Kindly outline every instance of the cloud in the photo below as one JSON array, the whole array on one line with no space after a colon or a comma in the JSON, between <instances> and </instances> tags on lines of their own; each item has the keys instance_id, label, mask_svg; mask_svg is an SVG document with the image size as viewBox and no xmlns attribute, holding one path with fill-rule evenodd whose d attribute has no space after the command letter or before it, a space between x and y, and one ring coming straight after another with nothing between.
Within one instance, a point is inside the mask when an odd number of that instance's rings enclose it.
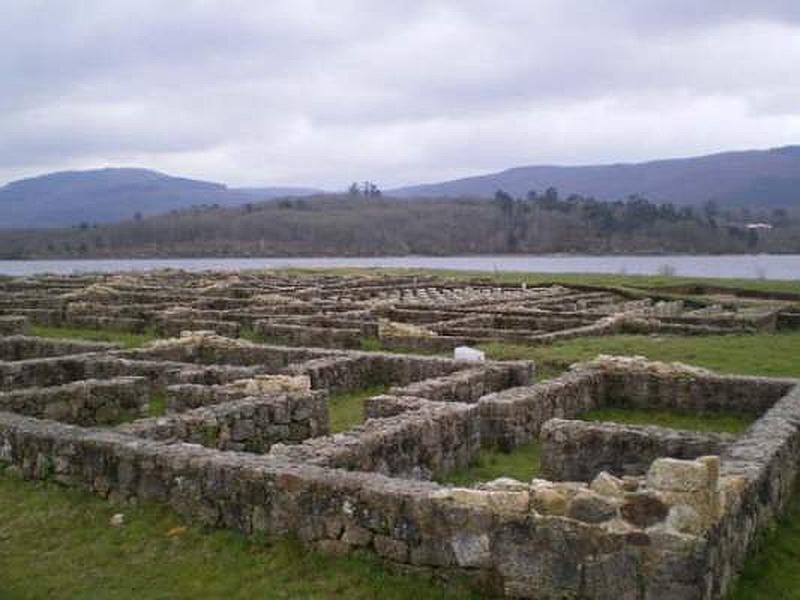
<instances>
[{"instance_id":1,"label":"cloud","mask_svg":"<svg viewBox=\"0 0 800 600\"><path fill-rule=\"evenodd\" d=\"M135 164L236 185L296 184L343 188L352 179L371 178L386 186L437 180L525 164L629 161L737 148L773 146L800 141L800 87L795 72L800 60L800 5L794 1L621 0L600 5L572 0L506 0L424 0L412 3L370 0L312 1L131 1L3 0L0 31L0 181L56 169Z\"/></svg>"}]
</instances>

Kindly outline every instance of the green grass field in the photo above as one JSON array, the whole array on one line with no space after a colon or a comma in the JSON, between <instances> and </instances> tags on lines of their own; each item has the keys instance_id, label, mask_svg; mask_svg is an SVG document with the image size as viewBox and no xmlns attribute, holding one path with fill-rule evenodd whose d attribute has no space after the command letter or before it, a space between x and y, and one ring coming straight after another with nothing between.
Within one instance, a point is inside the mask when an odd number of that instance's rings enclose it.
<instances>
[{"instance_id":1,"label":"green grass field","mask_svg":"<svg viewBox=\"0 0 800 600\"><path fill-rule=\"evenodd\" d=\"M350 429L363 422L363 401L367 398L384 393L390 387L382 384L350 392L340 392L331 394L329 400L329 427L331 433L339 433Z\"/></svg>"},{"instance_id":2,"label":"green grass field","mask_svg":"<svg viewBox=\"0 0 800 600\"><path fill-rule=\"evenodd\" d=\"M332 558L307 551L291 539L250 539L231 531L211 531L188 525L169 509L155 505L117 506L78 490L66 489L49 482L22 482L0 470L0 600L52 598L120 599L275 598L433 599L473 597L462 582L451 582L445 587L418 576L389 574L373 557ZM773 335L686 337L662 336L619 336L575 340L539 348L496 343L485 348L492 359L525 358L541 363L544 376L555 374L569 363L590 359L599 353L641 355L655 360L678 361L729 373L800 377L800 332ZM732 600L800 599L800 494L796 495L788 515L775 525L760 549L749 561ZM486 449L475 466L450 475L446 480L459 484L489 480L502 475L527 480L538 470L538 446L531 444L507 455ZM622 286L629 289L664 288L695 283L678 277L646 277L581 275L480 274L447 272L450 277L488 276L497 281L538 283L549 282ZM154 335L34 326L32 335L112 341L131 348L155 339ZM383 391L382 387L332 396L331 429L341 431L361 421L363 398ZM705 280L704 284L800 294L800 282ZM674 415L640 415L640 419L651 419L675 426ZM125 524L116 529L109 524L112 514L125 513ZM684 422L686 428L698 427L698 423Z\"/></svg>"},{"instance_id":3,"label":"green grass field","mask_svg":"<svg viewBox=\"0 0 800 600\"><path fill-rule=\"evenodd\" d=\"M493 448L481 449L477 462L469 467L455 470L442 479L441 483L460 486L465 486L488 481L501 477L508 477L522 481L529 481L538 475L540 470L540 444L536 442L531 442L514 448L511 452L502 452Z\"/></svg>"},{"instance_id":4,"label":"green grass field","mask_svg":"<svg viewBox=\"0 0 800 600\"><path fill-rule=\"evenodd\" d=\"M211 531L188 525L171 511L159 505L117 506L77 490L66 489L50 482L22 482L0 471L0 598L6 600L83 599L121 600L134 599L160 600L231 599L331 599L335 598L417 600L427 598L472 598L462 581L450 584L446 589L423 577L391 575L372 557L337 559L307 551L291 539L254 540L227 530ZM110 525L112 515L124 513L124 524L116 529Z\"/></svg>"},{"instance_id":5,"label":"green grass field","mask_svg":"<svg viewBox=\"0 0 800 600\"><path fill-rule=\"evenodd\" d=\"M750 417L742 415L730 414L699 414L660 410L625 409L619 408L606 408L585 412L577 417L582 420L604 422L608 421L632 425L655 425L675 429L692 431L728 433L739 434L744 432L754 420Z\"/></svg>"},{"instance_id":6,"label":"green grass field","mask_svg":"<svg viewBox=\"0 0 800 600\"><path fill-rule=\"evenodd\" d=\"M626 335L576 339L547 346L528 347L510 344L487 344L482 347L489 358L501 360L514 359L533 360L547 367L563 367L571 363L593 359L599 354L640 355L652 360L671 362L676 361L703 367L723 373L775 376L791 376L800 377L800 331L774 334L699 336L648 336Z\"/></svg>"},{"instance_id":7,"label":"green grass field","mask_svg":"<svg viewBox=\"0 0 800 600\"><path fill-rule=\"evenodd\" d=\"M98 330L83 328L71 327L32 325L29 330L29 335L48 338L71 339L77 339L90 341L109 342L118 344L125 348L132 348L141 346L159 338L154 332L135 333L113 330Z\"/></svg>"}]
</instances>

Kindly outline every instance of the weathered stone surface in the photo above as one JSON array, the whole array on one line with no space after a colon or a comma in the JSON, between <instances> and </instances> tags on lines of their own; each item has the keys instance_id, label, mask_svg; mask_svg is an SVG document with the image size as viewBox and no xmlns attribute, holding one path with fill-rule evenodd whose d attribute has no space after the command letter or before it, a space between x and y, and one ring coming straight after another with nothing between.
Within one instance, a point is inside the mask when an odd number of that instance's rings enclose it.
<instances>
[{"instance_id":1,"label":"weathered stone surface","mask_svg":"<svg viewBox=\"0 0 800 600\"><path fill-rule=\"evenodd\" d=\"M593 491L599 494L615 498L622 498L626 491L624 481L604 471L601 471L592 481L589 487Z\"/></svg>"},{"instance_id":2,"label":"weathered stone surface","mask_svg":"<svg viewBox=\"0 0 800 600\"><path fill-rule=\"evenodd\" d=\"M99 326L185 328L194 330L183 338L129 351L0 337L0 389L15 394L25 390L40 398L44 387L131 376L142 378L148 390L167 389L168 416L111 429L96 429L0 411L0 462L26 477L50 478L122 501L138 499L165 502L194 522L271 535L294 533L307 545L336 555L362 548L408 568L459 572L491 583L495 593L534 598L722 598L758 534L785 508L795 483L800 453L800 397L789 380L730 377L640 361L605 360L533 386L530 363L463 364L443 358L250 343L217 335L266 321L299 340L325 329L313 339L336 345L339 332L378 339L377 318L416 325L436 334L425 339L408 336L405 343L441 349L495 338L541 344L564 338L629 330L698 332L716 328L730 331L769 325L769 315L748 319L717 312L697 315L677 304L666 306L604 290L509 286L443 284L435 280L319 277L307 281L242 273L233 277L173 273L127 278L111 276L54 277L45 281L0 282L0 310L22 310L31 321ZM482 445L511 449L538 436L547 419L571 417L600 406L739 412L762 417L742 436L713 451L682 457L692 464L656 464L648 477L617 477L594 470L584 483L498 480L470 488L448 488L426 480L472 462ZM249 399L260 376L305 377L311 395L388 383L397 394L367 401L369 421L343 434L324 436L308 431L316 410L309 403L269 402L263 389ZM137 428L147 429L152 435L133 435Z\"/></svg>"},{"instance_id":3,"label":"weathered stone surface","mask_svg":"<svg viewBox=\"0 0 800 600\"><path fill-rule=\"evenodd\" d=\"M558 419L552 419L543 425L540 436L542 443L542 471L550 479L590 481L601 471L607 471L619 476L630 475L644 475L653 461L661 457L691 459L711 453L720 453L737 438L729 434L683 431L653 426L640 426Z\"/></svg>"},{"instance_id":4,"label":"weathered stone surface","mask_svg":"<svg viewBox=\"0 0 800 600\"><path fill-rule=\"evenodd\" d=\"M669 507L655 494L651 492L637 492L624 495L624 500L620 508L620 514L626 521L638 527L645 528L650 527L665 520L670 512Z\"/></svg>"},{"instance_id":5,"label":"weathered stone surface","mask_svg":"<svg viewBox=\"0 0 800 600\"><path fill-rule=\"evenodd\" d=\"M598 494L587 492L582 492L575 495L570 501L565 516L589 523L598 523L609 520L617 516L618 512L618 504L612 499Z\"/></svg>"}]
</instances>

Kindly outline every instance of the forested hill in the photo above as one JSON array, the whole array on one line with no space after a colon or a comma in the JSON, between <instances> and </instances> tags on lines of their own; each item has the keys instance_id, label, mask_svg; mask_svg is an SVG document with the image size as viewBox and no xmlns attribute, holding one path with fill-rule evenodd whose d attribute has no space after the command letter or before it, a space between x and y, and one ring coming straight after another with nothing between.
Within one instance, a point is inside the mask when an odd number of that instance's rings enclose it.
<instances>
[{"instance_id":1,"label":"forested hill","mask_svg":"<svg viewBox=\"0 0 800 600\"><path fill-rule=\"evenodd\" d=\"M437 197L474 196L490 197L499 188L516 195L522 195L532 188L540 192L552 186L566 193L582 194L609 201L635 194L642 195L656 202L664 202L699 207L711 199L721 206L759 208L800 207L800 145L772 149L729 152L696 157L637 163L581 166L525 166L485 175L438 183L411 186L388 191L390 195L409 197L420 195Z\"/></svg>"},{"instance_id":2,"label":"forested hill","mask_svg":"<svg viewBox=\"0 0 800 600\"><path fill-rule=\"evenodd\" d=\"M521 200L499 192L493 200L461 199L397 200L342 196L285 199L233 208L192 208L160 216L106 225L85 224L67 229L0 230L0 258L177 257L222 256L362 256L419 254L440 255L479 253L694 253L800 252L800 216L791 211L720 210L709 204L703 211L666 205L657 205L637 196L624 202L605 203L573 195L563 200L553 191L540 195L532 194ZM756 221L770 221L773 229L755 229L746 227Z\"/></svg>"},{"instance_id":3,"label":"forested hill","mask_svg":"<svg viewBox=\"0 0 800 600\"><path fill-rule=\"evenodd\" d=\"M84 221L95 223L121 221L139 215L151 215L199 204L217 204L223 206L241 205L252 200L264 200L280 196L306 195L315 191L307 188L229 188L222 184L176 177L145 169L127 168L108 168L83 171L65 171L12 182L0 188L0 227L45 227L74 225Z\"/></svg>"}]
</instances>

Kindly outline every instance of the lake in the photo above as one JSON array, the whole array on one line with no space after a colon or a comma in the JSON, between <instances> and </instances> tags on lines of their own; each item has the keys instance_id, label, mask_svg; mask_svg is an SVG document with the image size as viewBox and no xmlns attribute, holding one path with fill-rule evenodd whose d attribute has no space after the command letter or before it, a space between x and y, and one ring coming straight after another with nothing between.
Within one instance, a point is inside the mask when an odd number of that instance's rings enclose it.
<instances>
[{"instance_id":1,"label":"lake","mask_svg":"<svg viewBox=\"0 0 800 600\"><path fill-rule=\"evenodd\" d=\"M85 260L40 260L0 261L0 274L13 275L26 275L46 273L65 274L85 272L137 271L171 268L192 271L212 270L231 271L254 269L297 267L376 267L427 268L463 270L562 273L657 274L667 270L678 276L738 278L800 279L800 255L730 255L708 256L672 255L652 256L627 256L481 255L477 256L429 257L422 256L345 258L328 257L312 258L248 258Z\"/></svg>"}]
</instances>

